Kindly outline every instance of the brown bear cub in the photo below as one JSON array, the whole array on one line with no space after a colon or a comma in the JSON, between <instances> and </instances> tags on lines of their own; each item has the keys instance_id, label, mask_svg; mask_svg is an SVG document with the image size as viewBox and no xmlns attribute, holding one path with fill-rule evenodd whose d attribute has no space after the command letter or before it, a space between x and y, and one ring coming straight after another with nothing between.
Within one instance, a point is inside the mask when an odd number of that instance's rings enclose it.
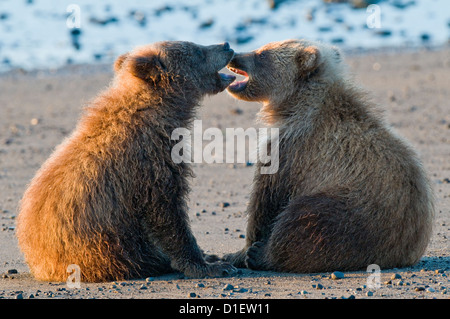
<instances>
[{"instance_id":1,"label":"brown bear cub","mask_svg":"<svg viewBox=\"0 0 450 319\"><path fill-rule=\"evenodd\" d=\"M158 275L179 270L189 277L220 276L234 273L235 267L219 261L207 262L191 231L187 213L188 182L193 173L186 163L174 164L170 151L177 141L170 140L172 131L179 127L189 127L202 97L222 91L234 80L234 76L217 73L230 61L234 53L227 44L203 46L188 42L159 42L138 48L116 60L114 80L108 88L90 103L72 135L61 144L43 165L31 182L22 199L18 218L17 233L19 244L33 275L39 280L64 281L68 278L67 268L71 263L80 266L82 282L97 282Z\"/></svg>"},{"instance_id":2,"label":"brown bear cub","mask_svg":"<svg viewBox=\"0 0 450 319\"><path fill-rule=\"evenodd\" d=\"M390 130L364 92L346 76L340 52L334 47L302 40L288 40L268 44L253 52L235 55L229 66L230 71L246 76L244 80L230 85L227 90L238 99L263 102L260 116L266 123L279 128L279 146L269 142L268 149L277 147L279 151L279 169L276 173L263 175L256 173L248 209L247 245L239 252L223 256L225 260L237 266L255 269L305 273L366 269L372 263L384 268L411 266L421 258L430 239L434 209L432 191L421 163L412 148ZM264 165L259 163L256 172Z\"/></svg>"}]
</instances>

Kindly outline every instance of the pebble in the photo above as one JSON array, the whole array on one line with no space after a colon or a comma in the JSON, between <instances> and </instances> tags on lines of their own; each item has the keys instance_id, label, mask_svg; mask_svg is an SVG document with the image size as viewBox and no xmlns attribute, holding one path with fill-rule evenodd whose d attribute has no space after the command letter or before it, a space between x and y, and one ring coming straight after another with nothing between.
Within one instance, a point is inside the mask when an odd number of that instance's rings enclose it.
<instances>
[{"instance_id":1,"label":"pebble","mask_svg":"<svg viewBox=\"0 0 450 319\"><path fill-rule=\"evenodd\" d=\"M336 280L343 279L345 277L344 273L337 271L333 272L331 275L331 279Z\"/></svg>"},{"instance_id":2,"label":"pebble","mask_svg":"<svg viewBox=\"0 0 450 319\"><path fill-rule=\"evenodd\" d=\"M366 293L366 296L370 296L368 297L373 296L373 292L369 291Z\"/></svg>"},{"instance_id":3,"label":"pebble","mask_svg":"<svg viewBox=\"0 0 450 319\"><path fill-rule=\"evenodd\" d=\"M195 292L190 292L188 295L188 297L192 298L196 298L197 296Z\"/></svg>"},{"instance_id":4,"label":"pebble","mask_svg":"<svg viewBox=\"0 0 450 319\"><path fill-rule=\"evenodd\" d=\"M301 295L305 295L309 293L308 292L304 290L303 290L299 292Z\"/></svg>"},{"instance_id":5,"label":"pebble","mask_svg":"<svg viewBox=\"0 0 450 319\"><path fill-rule=\"evenodd\" d=\"M232 109L230 112L232 113L230 114L239 115L243 114L243 110L239 108L234 108L236 109Z\"/></svg>"},{"instance_id":6,"label":"pebble","mask_svg":"<svg viewBox=\"0 0 450 319\"><path fill-rule=\"evenodd\" d=\"M391 277L391 280L400 279L403 277L401 275L396 273L397 274L393 274Z\"/></svg>"},{"instance_id":7,"label":"pebble","mask_svg":"<svg viewBox=\"0 0 450 319\"><path fill-rule=\"evenodd\" d=\"M8 271L7 269L7 274L16 274L19 272L15 269L9 269Z\"/></svg>"},{"instance_id":8,"label":"pebble","mask_svg":"<svg viewBox=\"0 0 450 319\"><path fill-rule=\"evenodd\" d=\"M224 291L234 290L232 289L234 288L233 285L230 284L226 284L222 289Z\"/></svg>"},{"instance_id":9,"label":"pebble","mask_svg":"<svg viewBox=\"0 0 450 319\"><path fill-rule=\"evenodd\" d=\"M243 293L248 292L248 289L244 288L236 288L234 291L238 293Z\"/></svg>"},{"instance_id":10,"label":"pebble","mask_svg":"<svg viewBox=\"0 0 450 319\"><path fill-rule=\"evenodd\" d=\"M432 292L430 293L435 292L435 289L431 287L427 287L429 288L426 288L426 292Z\"/></svg>"},{"instance_id":11,"label":"pebble","mask_svg":"<svg viewBox=\"0 0 450 319\"><path fill-rule=\"evenodd\" d=\"M199 27L201 29L205 29L209 28L214 24L214 20L213 19L209 19L205 21L200 24Z\"/></svg>"},{"instance_id":12,"label":"pebble","mask_svg":"<svg viewBox=\"0 0 450 319\"><path fill-rule=\"evenodd\" d=\"M324 289L324 286L320 284L316 284L318 285L312 285L312 288L318 289L319 290Z\"/></svg>"}]
</instances>

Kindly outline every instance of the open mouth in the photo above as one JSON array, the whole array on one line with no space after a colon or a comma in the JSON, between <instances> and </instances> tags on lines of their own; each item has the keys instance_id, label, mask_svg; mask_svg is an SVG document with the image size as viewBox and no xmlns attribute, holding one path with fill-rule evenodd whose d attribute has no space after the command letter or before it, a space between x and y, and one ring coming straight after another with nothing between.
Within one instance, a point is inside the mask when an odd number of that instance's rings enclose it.
<instances>
[{"instance_id":1,"label":"open mouth","mask_svg":"<svg viewBox=\"0 0 450 319\"><path fill-rule=\"evenodd\" d=\"M233 82L236 78L236 76L229 74L218 72L217 73L220 78L222 82L225 86L226 87ZM232 59L234 55L234 51L230 49L227 50L231 53L228 63L229 63L231 59Z\"/></svg>"},{"instance_id":2,"label":"open mouth","mask_svg":"<svg viewBox=\"0 0 450 319\"><path fill-rule=\"evenodd\" d=\"M240 81L236 81L229 85L228 89L234 92L238 92L243 90L245 89L247 85L249 80L249 76L248 73L243 70L228 66L227 68L232 72L236 74L240 75L244 77L244 79Z\"/></svg>"}]
</instances>

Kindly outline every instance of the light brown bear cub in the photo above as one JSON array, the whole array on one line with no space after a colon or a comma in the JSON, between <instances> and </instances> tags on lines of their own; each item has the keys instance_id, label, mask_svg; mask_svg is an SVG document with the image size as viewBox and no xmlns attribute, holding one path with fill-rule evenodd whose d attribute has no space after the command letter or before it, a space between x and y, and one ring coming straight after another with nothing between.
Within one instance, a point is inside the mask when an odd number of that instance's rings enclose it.
<instances>
[{"instance_id":1,"label":"light brown bear cub","mask_svg":"<svg viewBox=\"0 0 450 319\"><path fill-rule=\"evenodd\" d=\"M179 271L190 277L219 276L233 273L235 268L227 263L206 261L191 231L188 220L186 198L189 191L188 179L193 175L186 163L174 164L170 152L176 141L171 140L171 133L177 127L189 127L202 96L223 91L235 77L218 73L230 60L234 53L227 44L203 46L187 42L160 42L138 48L119 57L115 64L115 77L110 86L89 105L72 135L61 144L36 174L23 197L18 218L17 233L19 243L31 271L38 280L65 281L68 277L67 266L74 263L80 267L82 281L95 282L159 275L168 272Z\"/></svg>"},{"instance_id":2,"label":"light brown bear cub","mask_svg":"<svg viewBox=\"0 0 450 319\"><path fill-rule=\"evenodd\" d=\"M253 52L236 55L229 65L229 69L246 77L244 81L235 82L227 89L237 99L262 102L261 117L267 123L279 128L279 168L278 173L263 175L256 173L248 210L247 245L239 252L224 256L224 260L231 262L236 266L290 272L319 272L366 269L372 263L384 268L409 266L417 262L424 253L430 238L434 213L432 192L422 165L413 149L390 130L364 92L353 84L346 75L339 50L330 46L301 40L289 40L268 44ZM269 143L268 149L278 146ZM258 163L257 173L263 164Z\"/></svg>"}]
</instances>

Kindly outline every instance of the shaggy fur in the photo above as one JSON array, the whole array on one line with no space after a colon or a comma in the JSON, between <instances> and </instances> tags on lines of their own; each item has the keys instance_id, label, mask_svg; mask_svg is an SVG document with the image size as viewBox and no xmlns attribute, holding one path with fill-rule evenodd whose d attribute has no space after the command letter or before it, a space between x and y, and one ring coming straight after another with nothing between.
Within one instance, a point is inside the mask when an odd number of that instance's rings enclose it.
<instances>
[{"instance_id":1,"label":"shaggy fur","mask_svg":"<svg viewBox=\"0 0 450 319\"><path fill-rule=\"evenodd\" d=\"M217 71L224 67L234 55L228 44L204 47L189 42L161 42L139 48L118 58L115 64L115 76L111 85L85 108L85 112L72 135L63 142L43 165L31 182L22 199L17 227L18 241L33 275L39 280L64 281L68 278L67 268L69 264L76 264L81 268L81 281L96 282L157 275L178 270L191 277L220 276L235 271L231 265L219 262L207 263L189 227L186 200L189 190L188 180L192 175L191 170L185 163L175 164L171 158L171 150L176 141L171 141L171 132L178 127L189 127L197 106L204 95L222 91L234 79L220 76Z\"/></svg>"},{"instance_id":2,"label":"shaggy fur","mask_svg":"<svg viewBox=\"0 0 450 319\"><path fill-rule=\"evenodd\" d=\"M238 267L303 273L366 269L369 264L378 264L381 268L402 267L416 263L424 253L430 238L434 211L432 191L422 165L413 149L389 129L374 105L367 99L367 94L353 84L346 75L339 51L332 47L306 41L290 40L269 44L251 53L237 54L228 66L231 70L248 75L248 81L230 85L228 91L238 99L264 102L260 114L265 122L279 128L279 171L271 175L258 174L263 163L258 163L248 211L247 245L240 251L223 257Z\"/></svg>"}]
</instances>

